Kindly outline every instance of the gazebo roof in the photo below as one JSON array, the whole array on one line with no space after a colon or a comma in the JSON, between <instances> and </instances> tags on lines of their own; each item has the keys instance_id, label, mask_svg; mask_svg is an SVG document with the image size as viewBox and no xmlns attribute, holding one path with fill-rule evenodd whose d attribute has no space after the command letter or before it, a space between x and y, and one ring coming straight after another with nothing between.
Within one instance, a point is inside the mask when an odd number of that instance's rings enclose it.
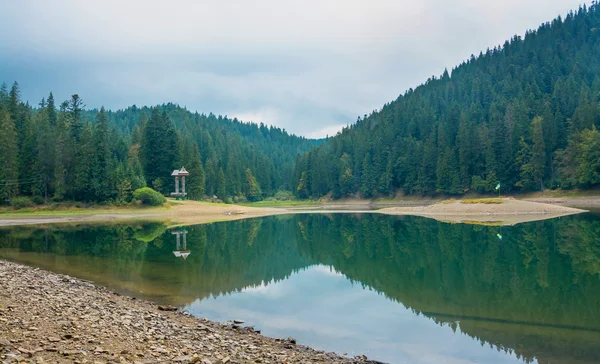
<instances>
[{"instance_id":1,"label":"gazebo roof","mask_svg":"<svg viewBox=\"0 0 600 364\"><path fill-rule=\"evenodd\" d=\"M186 168L182 167L178 172L179 172L179 176L180 175L186 176L189 175L189 172L184 169Z\"/></svg>"},{"instance_id":2,"label":"gazebo roof","mask_svg":"<svg viewBox=\"0 0 600 364\"><path fill-rule=\"evenodd\" d=\"M180 173L180 171L176 170L174 170L171 175L172 176L178 176Z\"/></svg>"}]
</instances>

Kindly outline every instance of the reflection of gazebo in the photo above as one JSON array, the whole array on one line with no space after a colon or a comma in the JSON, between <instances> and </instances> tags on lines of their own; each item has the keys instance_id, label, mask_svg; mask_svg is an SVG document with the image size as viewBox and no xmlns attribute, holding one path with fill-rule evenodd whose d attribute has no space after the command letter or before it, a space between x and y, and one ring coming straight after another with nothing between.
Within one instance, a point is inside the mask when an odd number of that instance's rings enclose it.
<instances>
[{"instance_id":1,"label":"reflection of gazebo","mask_svg":"<svg viewBox=\"0 0 600 364\"><path fill-rule=\"evenodd\" d=\"M186 260L187 258L191 253L191 251L187 250L186 238L187 232L185 229L180 230L172 231L172 235L176 235L176 250L172 252L174 253L175 257L180 258L180 257ZM181 246L181 234L183 237L183 246Z\"/></svg>"},{"instance_id":2,"label":"reflection of gazebo","mask_svg":"<svg viewBox=\"0 0 600 364\"><path fill-rule=\"evenodd\" d=\"M175 177L175 192L171 193L171 196L175 196L176 199L180 199L185 200L187 195L185 191L185 177L189 175L189 172L186 171L184 167L183 167L179 170L175 170L173 171L171 176ZM182 192L179 191L179 177L181 177L182 185Z\"/></svg>"}]
</instances>

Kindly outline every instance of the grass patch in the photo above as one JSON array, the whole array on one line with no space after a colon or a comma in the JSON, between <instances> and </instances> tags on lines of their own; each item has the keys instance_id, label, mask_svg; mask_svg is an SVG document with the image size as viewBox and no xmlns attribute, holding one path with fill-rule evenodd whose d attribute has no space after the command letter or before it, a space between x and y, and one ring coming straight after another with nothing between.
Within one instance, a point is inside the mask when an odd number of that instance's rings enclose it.
<instances>
[{"instance_id":1,"label":"grass patch","mask_svg":"<svg viewBox=\"0 0 600 364\"><path fill-rule=\"evenodd\" d=\"M86 206L78 207L71 205L52 204L46 205L41 205L15 210L11 208L0 208L0 216L4 217L19 216L40 216L63 215L79 215L102 214L133 212L162 211L167 209L174 204L169 202L164 205L166 206L156 207L151 207L140 205L126 205L122 206L110 205L104 205Z\"/></svg>"},{"instance_id":2,"label":"grass patch","mask_svg":"<svg viewBox=\"0 0 600 364\"><path fill-rule=\"evenodd\" d=\"M504 222L500 221L477 221L467 220L463 220L462 223L470 225L490 226L498 227L503 226L504 226Z\"/></svg>"},{"instance_id":3,"label":"grass patch","mask_svg":"<svg viewBox=\"0 0 600 364\"><path fill-rule=\"evenodd\" d=\"M316 201L280 201L275 200L271 201L262 201L246 203L240 203L236 205L251 207L287 207L310 206L317 206L321 204L320 202Z\"/></svg>"},{"instance_id":4,"label":"grass patch","mask_svg":"<svg viewBox=\"0 0 600 364\"><path fill-rule=\"evenodd\" d=\"M446 204L451 204L457 201L454 199L448 199L450 200L446 200L439 202L439 204L448 205Z\"/></svg>"},{"instance_id":5,"label":"grass patch","mask_svg":"<svg viewBox=\"0 0 600 364\"><path fill-rule=\"evenodd\" d=\"M472 199L462 200L461 203L464 204L502 204L504 199L500 198L484 198L482 199Z\"/></svg>"}]
</instances>

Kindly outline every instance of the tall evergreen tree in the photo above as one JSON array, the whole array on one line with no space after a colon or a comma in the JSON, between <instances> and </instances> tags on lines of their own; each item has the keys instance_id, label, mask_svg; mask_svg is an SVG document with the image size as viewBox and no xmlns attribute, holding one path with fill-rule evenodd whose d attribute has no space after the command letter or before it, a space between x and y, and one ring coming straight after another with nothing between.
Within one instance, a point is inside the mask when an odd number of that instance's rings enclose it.
<instances>
[{"instance_id":1,"label":"tall evergreen tree","mask_svg":"<svg viewBox=\"0 0 600 364\"><path fill-rule=\"evenodd\" d=\"M94 125L94 131L93 135L94 139L94 160L91 169L91 185L96 200L101 201L106 199L110 196L109 183L109 178L110 172L109 165L110 161L109 136L109 132L108 119L105 113L104 107L102 107L96 117L96 121Z\"/></svg>"},{"instance_id":2,"label":"tall evergreen tree","mask_svg":"<svg viewBox=\"0 0 600 364\"><path fill-rule=\"evenodd\" d=\"M0 163L0 203L8 203L18 192L19 181L18 178L19 174L18 170L19 166L18 159L17 132L14 123L10 116L9 112L3 107L0 111L0 159L3 163Z\"/></svg>"},{"instance_id":3,"label":"tall evergreen tree","mask_svg":"<svg viewBox=\"0 0 600 364\"><path fill-rule=\"evenodd\" d=\"M198 200L202 198L205 192L205 176L200 157L198 145L194 144L193 154L189 163L187 164L189 165L188 172L191 174L188 178L188 194L191 199Z\"/></svg>"},{"instance_id":4,"label":"tall evergreen tree","mask_svg":"<svg viewBox=\"0 0 600 364\"><path fill-rule=\"evenodd\" d=\"M47 115L50 125L54 127L56 125L57 119L57 113L54 97L51 91L46 102L46 109Z\"/></svg>"},{"instance_id":5,"label":"tall evergreen tree","mask_svg":"<svg viewBox=\"0 0 600 364\"><path fill-rule=\"evenodd\" d=\"M71 98L66 107L69 114L69 118L71 134L75 141L79 142L84 125L82 118L82 113L85 106L82 99L80 98L78 94L72 94Z\"/></svg>"},{"instance_id":6,"label":"tall evergreen tree","mask_svg":"<svg viewBox=\"0 0 600 364\"><path fill-rule=\"evenodd\" d=\"M544 188L544 184L543 179L545 172L545 167L546 163L544 139L542 127L542 117L535 117L532 122L532 139L531 162L532 175L536 183L540 185L542 191Z\"/></svg>"},{"instance_id":7,"label":"tall evergreen tree","mask_svg":"<svg viewBox=\"0 0 600 364\"><path fill-rule=\"evenodd\" d=\"M179 151L177 143L178 139L172 122L164 112L161 113L158 108L154 108L145 128L142 139L141 151L141 155L144 167L144 173L147 180L153 182L157 180L165 181L170 178L171 172L177 168L177 160ZM161 192L166 193L168 188L163 182L160 187Z\"/></svg>"},{"instance_id":8,"label":"tall evergreen tree","mask_svg":"<svg viewBox=\"0 0 600 364\"><path fill-rule=\"evenodd\" d=\"M244 193L246 197L247 197L249 201L257 201L261 199L262 192L259 184L248 167L245 172L245 178Z\"/></svg>"}]
</instances>

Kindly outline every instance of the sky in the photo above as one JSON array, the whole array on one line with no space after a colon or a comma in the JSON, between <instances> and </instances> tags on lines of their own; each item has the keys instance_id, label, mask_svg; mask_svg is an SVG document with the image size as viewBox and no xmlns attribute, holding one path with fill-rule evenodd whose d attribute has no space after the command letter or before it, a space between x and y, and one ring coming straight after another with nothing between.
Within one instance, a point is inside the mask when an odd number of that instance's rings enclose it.
<instances>
[{"instance_id":1,"label":"sky","mask_svg":"<svg viewBox=\"0 0 600 364\"><path fill-rule=\"evenodd\" d=\"M89 108L115 109L172 102L201 113L212 113L280 127L292 133L312 138L330 136L363 115L380 108L433 75L437 76L483 50L502 44L506 40L589 2L580 0L303 0L127 0L80 1L76 0L0 0L3 15L0 24L0 81L19 82L23 99L35 105L52 90L59 103L77 92Z\"/></svg>"}]
</instances>

